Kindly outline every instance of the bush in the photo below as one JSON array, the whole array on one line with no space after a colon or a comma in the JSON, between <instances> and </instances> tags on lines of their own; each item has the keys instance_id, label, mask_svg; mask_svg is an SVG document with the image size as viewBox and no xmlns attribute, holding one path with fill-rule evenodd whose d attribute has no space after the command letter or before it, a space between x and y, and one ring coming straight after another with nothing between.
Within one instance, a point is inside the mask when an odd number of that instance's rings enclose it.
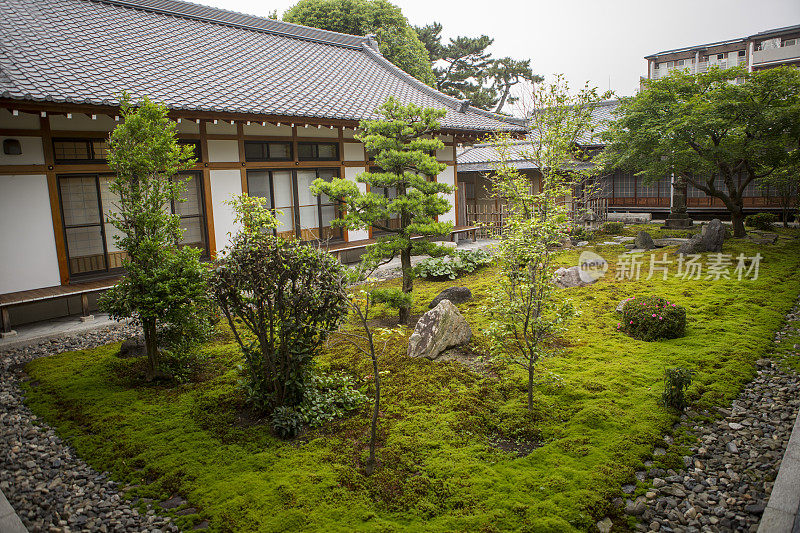
<instances>
[{"instance_id":1,"label":"bush","mask_svg":"<svg viewBox=\"0 0 800 533\"><path fill-rule=\"evenodd\" d=\"M492 254L484 250L460 250L451 255L440 258L430 258L422 261L414 267L414 274L420 278L437 280L454 279L461 274L473 272L479 268L488 264L493 260Z\"/></svg>"},{"instance_id":2,"label":"bush","mask_svg":"<svg viewBox=\"0 0 800 533\"><path fill-rule=\"evenodd\" d=\"M300 432L303 422L302 416L295 408L287 406L279 406L272 412L271 425L273 430L278 437L284 439L292 438Z\"/></svg>"},{"instance_id":3,"label":"bush","mask_svg":"<svg viewBox=\"0 0 800 533\"><path fill-rule=\"evenodd\" d=\"M774 223L778 222L778 215L771 213L760 213L756 214L745 216L745 225L761 230L772 230Z\"/></svg>"},{"instance_id":4,"label":"bush","mask_svg":"<svg viewBox=\"0 0 800 533\"><path fill-rule=\"evenodd\" d=\"M346 313L346 304L338 290L345 269L334 257L320 249L260 232L243 232L238 234L217 263L211 283L215 298L227 320L244 355L245 389L249 400L257 409L268 411L280 406L297 406L303 402L309 382L313 358L330 331L336 328Z\"/></svg>"},{"instance_id":5,"label":"bush","mask_svg":"<svg viewBox=\"0 0 800 533\"><path fill-rule=\"evenodd\" d=\"M665 381L664 391L662 395L661 404L668 407L672 407L681 410L685 409L687 405L685 397L685 391L692 382L693 372L684 368L679 367L665 370Z\"/></svg>"},{"instance_id":6,"label":"bush","mask_svg":"<svg viewBox=\"0 0 800 533\"><path fill-rule=\"evenodd\" d=\"M411 293L404 293L400 288L381 288L379 289L375 289L370 292L370 297L374 303L382 303L393 309L399 309L403 307L411 307L413 301L413 297Z\"/></svg>"},{"instance_id":7,"label":"bush","mask_svg":"<svg viewBox=\"0 0 800 533\"><path fill-rule=\"evenodd\" d=\"M686 319L686 312L684 308L659 297L632 297L623 303L622 314L622 321L618 324L617 329L636 339L647 341L652 341L682 337L685 333Z\"/></svg>"},{"instance_id":8,"label":"bush","mask_svg":"<svg viewBox=\"0 0 800 533\"><path fill-rule=\"evenodd\" d=\"M600 231L603 233L611 235L616 235L622 233L625 225L621 222L606 222L601 226Z\"/></svg>"},{"instance_id":9,"label":"bush","mask_svg":"<svg viewBox=\"0 0 800 533\"><path fill-rule=\"evenodd\" d=\"M594 232L588 229L582 225L575 225L567 228L567 233L573 244L582 241L590 241L594 236Z\"/></svg>"}]
</instances>

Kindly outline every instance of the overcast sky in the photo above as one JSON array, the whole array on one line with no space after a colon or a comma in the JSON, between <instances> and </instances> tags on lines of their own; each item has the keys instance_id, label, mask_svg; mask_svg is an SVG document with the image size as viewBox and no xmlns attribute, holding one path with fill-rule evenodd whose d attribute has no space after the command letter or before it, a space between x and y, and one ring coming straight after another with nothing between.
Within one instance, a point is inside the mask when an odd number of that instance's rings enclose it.
<instances>
[{"instance_id":1,"label":"overcast sky","mask_svg":"<svg viewBox=\"0 0 800 533\"><path fill-rule=\"evenodd\" d=\"M800 24L800 0L495 0L476 2L461 0L393 0L413 25L422 25L435 21L443 23L445 37L460 35L475 36L485 34L496 39L490 50L497 57L531 58L534 72L544 75L563 72L573 86L588 82L604 90L610 88L620 95L632 95L638 86L639 76L647 74L643 56L663 50L741 37L769 29ZM197 2L265 17L276 8L279 16L297 0L192 0Z\"/></svg>"}]
</instances>

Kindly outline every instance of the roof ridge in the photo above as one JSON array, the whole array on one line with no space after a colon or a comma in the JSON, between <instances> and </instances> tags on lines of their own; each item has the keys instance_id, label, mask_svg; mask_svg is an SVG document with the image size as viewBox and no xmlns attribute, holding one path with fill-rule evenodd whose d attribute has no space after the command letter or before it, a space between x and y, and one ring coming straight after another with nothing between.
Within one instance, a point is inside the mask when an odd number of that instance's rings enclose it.
<instances>
[{"instance_id":1,"label":"roof ridge","mask_svg":"<svg viewBox=\"0 0 800 533\"><path fill-rule=\"evenodd\" d=\"M497 114L469 105L463 106L464 102L454 97L447 95L428 85L396 66L387 59L378 51L365 42L362 47L368 56L388 71L407 83L414 85L415 87L440 101L457 112L465 113L468 110L490 118L517 126L526 126L524 119L518 119Z\"/></svg>"},{"instance_id":2,"label":"roof ridge","mask_svg":"<svg viewBox=\"0 0 800 533\"><path fill-rule=\"evenodd\" d=\"M94 2L129 8L194 20L272 34L309 41L355 49L360 49L363 44L369 41L369 37L346 34L282 21L181 0L89 0Z\"/></svg>"}]
</instances>

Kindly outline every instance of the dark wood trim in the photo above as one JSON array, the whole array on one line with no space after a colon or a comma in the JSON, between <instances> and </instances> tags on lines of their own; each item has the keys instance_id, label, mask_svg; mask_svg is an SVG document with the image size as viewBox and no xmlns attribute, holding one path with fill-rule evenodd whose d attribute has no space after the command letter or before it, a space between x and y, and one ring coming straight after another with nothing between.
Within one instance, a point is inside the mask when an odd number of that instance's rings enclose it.
<instances>
[{"instance_id":1,"label":"dark wood trim","mask_svg":"<svg viewBox=\"0 0 800 533\"><path fill-rule=\"evenodd\" d=\"M41 137L43 133L41 129L22 129L0 128L0 136L17 137L17 136L32 137Z\"/></svg>"},{"instance_id":2,"label":"dark wood trim","mask_svg":"<svg viewBox=\"0 0 800 533\"><path fill-rule=\"evenodd\" d=\"M40 117L40 126L42 134L43 155L45 161L46 173L55 241L60 280L62 285L68 284L70 280L61 210L59 198L58 183L54 166L54 153L52 141L50 134L49 117Z\"/></svg>"},{"instance_id":3,"label":"dark wood trim","mask_svg":"<svg viewBox=\"0 0 800 533\"><path fill-rule=\"evenodd\" d=\"M48 169L48 165L0 165L0 174L12 175L13 174L42 174L46 173Z\"/></svg>"},{"instance_id":4,"label":"dark wood trim","mask_svg":"<svg viewBox=\"0 0 800 533\"><path fill-rule=\"evenodd\" d=\"M244 133L243 129L244 125L241 123L237 123L237 135L240 172L241 188L243 193L248 193L247 174L247 166L245 154Z\"/></svg>"},{"instance_id":5,"label":"dark wood trim","mask_svg":"<svg viewBox=\"0 0 800 533\"><path fill-rule=\"evenodd\" d=\"M216 244L214 223L213 210L212 192L208 159L208 141L206 133L206 121L201 121L199 125L200 129L200 141L201 159L203 162L202 174L203 180L205 210L208 241L209 256L212 260L216 255Z\"/></svg>"}]
</instances>

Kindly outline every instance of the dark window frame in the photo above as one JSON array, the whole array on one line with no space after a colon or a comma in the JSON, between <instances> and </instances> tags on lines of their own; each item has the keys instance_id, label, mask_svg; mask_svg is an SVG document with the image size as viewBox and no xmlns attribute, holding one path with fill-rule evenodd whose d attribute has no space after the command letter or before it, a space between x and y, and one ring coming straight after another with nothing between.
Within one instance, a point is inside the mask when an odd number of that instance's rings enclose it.
<instances>
[{"instance_id":1,"label":"dark window frame","mask_svg":"<svg viewBox=\"0 0 800 533\"><path fill-rule=\"evenodd\" d=\"M298 161L340 161L339 144L338 142L298 142ZM319 157L319 147L323 145L334 147L334 157ZM301 156L301 147L312 147L312 157L305 157Z\"/></svg>"},{"instance_id":2,"label":"dark window frame","mask_svg":"<svg viewBox=\"0 0 800 533\"><path fill-rule=\"evenodd\" d=\"M70 279L74 278L83 280L113 275L121 271L121 268L110 268L108 245L105 226L109 223L103 208L103 199L100 184L100 178L112 176L107 172L60 174L56 176L59 207L67 266ZM71 178L91 178L95 180L99 218L99 223L76 224L67 226L65 218L61 185L62 181ZM69 242L67 230L79 227L93 227L100 226L103 249L103 259L105 267L102 269L76 273L73 272L70 263ZM208 227L207 223L208 217L205 206L206 191L201 172L189 170L172 177L173 180L177 180L183 175L190 175L198 180L200 195L198 202L200 213L193 215L179 215L181 219L188 218L199 218L203 240L203 246L201 250L201 258L206 259L210 258ZM172 214L176 214L175 204L173 200L170 206Z\"/></svg>"},{"instance_id":3,"label":"dark window frame","mask_svg":"<svg viewBox=\"0 0 800 533\"><path fill-rule=\"evenodd\" d=\"M101 142L109 143L107 138L93 137L54 137L52 140L54 159L55 163L60 164L102 163L106 163L108 159L95 157L94 143ZM59 159L56 155L57 153L56 142L71 142L75 143L82 142L86 143L88 158L70 159Z\"/></svg>"},{"instance_id":4,"label":"dark window frame","mask_svg":"<svg viewBox=\"0 0 800 533\"><path fill-rule=\"evenodd\" d=\"M292 143L285 141L244 141L245 161L252 162L284 161L293 161L293 156ZM270 144L280 144L288 147L288 157L272 157L270 153ZM253 158L247 156L247 146L262 146L266 154L266 157L259 157Z\"/></svg>"}]
</instances>

